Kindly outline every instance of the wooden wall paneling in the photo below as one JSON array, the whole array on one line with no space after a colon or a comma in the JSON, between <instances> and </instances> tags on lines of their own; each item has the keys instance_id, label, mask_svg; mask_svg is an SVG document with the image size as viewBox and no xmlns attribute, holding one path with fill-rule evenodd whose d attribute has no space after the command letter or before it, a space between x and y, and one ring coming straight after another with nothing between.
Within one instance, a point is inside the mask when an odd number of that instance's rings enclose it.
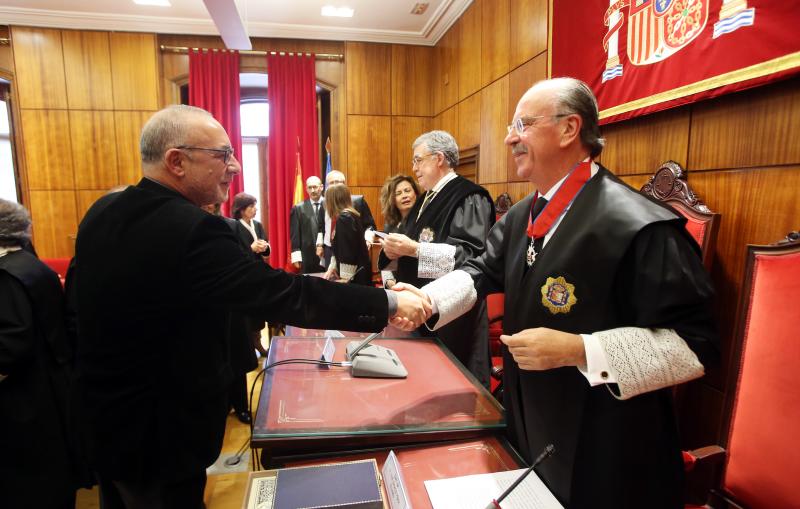
<instances>
[{"instance_id":1,"label":"wooden wall paneling","mask_svg":"<svg viewBox=\"0 0 800 509\"><path fill-rule=\"evenodd\" d=\"M340 86L331 91L331 128L332 150L331 152L332 162L333 169L348 168L347 145L347 121L348 115L345 113L346 109L346 95L344 86Z\"/></svg>"},{"instance_id":2,"label":"wooden wall paneling","mask_svg":"<svg viewBox=\"0 0 800 509\"><path fill-rule=\"evenodd\" d=\"M401 174L412 175L411 162L413 156L413 152L411 146L418 136L430 130L431 119L427 117L407 117L393 116L391 120L392 154L392 162L390 170L390 175Z\"/></svg>"},{"instance_id":3,"label":"wooden wall paneling","mask_svg":"<svg viewBox=\"0 0 800 509\"><path fill-rule=\"evenodd\" d=\"M509 0L482 0L481 61L481 85L485 86L503 75L508 73L509 69L510 33L509 31L510 13Z\"/></svg>"},{"instance_id":4,"label":"wooden wall paneling","mask_svg":"<svg viewBox=\"0 0 800 509\"><path fill-rule=\"evenodd\" d=\"M459 44L461 28L461 22L454 23L446 34L440 40L441 50L439 54L438 70L441 74L437 76L440 88L441 101L440 108L435 111L439 112L455 105L459 100L459 61L460 51Z\"/></svg>"},{"instance_id":5,"label":"wooden wall paneling","mask_svg":"<svg viewBox=\"0 0 800 509\"><path fill-rule=\"evenodd\" d=\"M648 175L644 174L640 175L621 175L620 179L638 191L649 179L652 175L652 173ZM658 168L655 166L654 171Z\"/></svg>"},{"instance_id":6,"label":"wooden wall paneling","mask_svg":"<svg viewBox=\"0 0 800 509\"><path fill-rule=\"evenodd\" d=\"M75 185L77 189L86 189L105 190L118 185L117 158L114 113L103 111L69 111L73 166L75 173Z\"/></svg>"},{"instance_id":7,"label":"wooden wall paneling","mask_svg":"<svg viewBox=\"0 0 800 509\"><path fill-rule=\"evenodd\" d=\"M366 201L375 220L377 229L379 230L383 229L384 223L383 215L381 210L380 197L380 193L381 187L370 186L366 187L362 186L350 187L348 186L351 192L351 195L362 195Z\"/></svg>"},{"instance_id":8,"label":"wooden wall paneling","mask_svg":"<svg viewBox=\"0 0 800 509\"><path fill-rule=\"evenodd\" d=\"M62 35L64 58L64 66L68 104L70 109L110 110L114 107L109 42L109 32L80 31L64 30Z\"/></svg>"},{"instance_id":9,"label":"wooden wall paneling","mask_svg":"<svg viewBox=\"0 0 800 509\"><path fill-rule=\"evenodd\" d=\"M546 50L548 42L548 0L515 0L510 3L510 40L509 63L511 70Z\"/></svg>"},{"instance_id":10,"label":"wooden wall paneling","mask_svg":"<svg viewBox=\"0 0 800 509\"><path fill-rule=\"evenodd\" d=\"M433 114L433 100L432 93L433 73L435 69L432 65L434 49L430 47L401 45L393 44L391 48L391 89L392 115L401 115L424 116Z\"/></svg>"},{"instance_id":11,"label":"wooden wall paneling","mask_svg":"<svg viewBox=\"0 0 800 509\"><path fill-rule=\"evenodd\" d=\"M481 144L481 93L476 93L462 101L457 106L458 132L457 141L460 148L466 148ZM479 153L479 164L483 157L483 153Z\"/></svg>"},{"instance_id":12,"label":"wooden wall paneling","mask_svg":"<svg viewBox=\"0 0 800 509\"><path fill-rule=\"evenodd\" d=\"M473 2L471 6L464 12L456 24L460 26L457 51L458 67L458 101L462 100L481 89L482 64L481 43L482 38L481 3Z\"/></svg>"},{"instance_id":13,"label":"wooden wall paneling","mask_svg":"<svg viewBox=\"0 0 800 509\"><path fill-rule=\"evenodd\" d=\"M523 182L508 182L506 186L506 190L511 196L514 204L516 203L524 198L535 190L533 186L530 182L525 181Z\"/></svg>"},{"instance_id":14,"label":"wooden wall paneling","mask_svg":"<svg viewBox=\"0 0 800 509\"><path fill-rule=\"evenodd\" d=\"M77 224L79 225L88 210L98 199L106 194L108 190L76 190L77 206Z\"/></svg>"},{"instance_id":15,"label":"wooden wall paneling","mask_svg":"<svg viewBox=\"0 0 800 509\"><path fill-rule=\"evenodd\" d=\"M159 109L158 50L154 34L110 32L110 47L114 104L116 110L155 110Z\"/></svg>"},{"instance_id":16,"label":"wooden wall paneling","mask_svg":"<svg viewBox=\"0 0 800 509\"><path fill-rule=\"evenodd\" d=\"M432 119L431 129L442 130L449 132L452 135L459 141L460 137L458 118L458 106L454 106L444 111Z\"/></svg>"},{"instance_id":17,"label":"wooden wall paneling","mask_svg":"<svg viewBox=\"0 0 800 509\"><path fill-rule=\"evenodd\" d=\"M3 45L0 45L0 68L9 71L13 76L14 72L14 57L11 44L7 44ZM0 37L10 39L11 37L9 27L3 26L0 29Z\"/></svg>"},{"instance_id":18,"label":"wooden wall paneling","mask_svg":"<svg viewBox=\"0 0 800 509\"><path fill-rule=\"evenodd\" d=\"M71 190L75 189L68 111L62 110L21 110L22 133L24 138L24 153L28 185L30 190Z\"/></svg>"},{"instance_id":19,"label":"wooden wall paneling","mask_svg":"<svg viewBox=\"0 0 800 509\"><path fill-rule=\"evenodd\" d=\"M30 195L30 209L33 226L33 241L38 254L42 258L55 258L70 257L74 255L74 236L77 232L77 219L75 191L71 190L31 190Z\"/></svg>"},{"instance_id":20,"label":"wooden wall paneling","mask_svg":"<svg viewBox=\"0 0 800 509\"><path fill-rule=\"evenodd\" d=\"M63 109L67 108L67 103L61 31L53 29L34 28L13 26L11 31L16 72L17 89L21 108L44 108Z\"/></svg>"},{"instance_id":21,"label":"wooden wall paneling","mask_svg":"<svg viewBox=\"0 0 800 509\"><path fill-rule=\"evenodd\" d=\"M800 163L800 78L793 78L785 81L699 103L692 106L692 119L688 169L710 169L735 168Z\"/></svg>"},{"instance_id":22,"label":"wooden wall paneling","mask_svg":"<svg viewBox=\"0 0 800 509\"><path fill-rule=\"evenodd\" d=\"M348 168L338 168L346 174L348 184L354 186L381 186L386 178L391 175L391 118L387 116L370 116L348 115L348 135L347 140Z\"/></svg>"},{"instance_id":23,"label":"wooden wall paneling","mask_svg":"<svg viewBox=\"0 0 800 509\"><path fill-rule=\"evenodd\" d=\"M345 47L347 103L347 114L387 115L391 114L391 45L355 42L346 42Z\"/></svg>"},{"instance_id":24,"label":"wooden wall paneling","mask_svg":"<svg viewBox=\"0 0 800 509\"><path fill-rule=\"evenodd\" d=\"M141 161L139 144L142 127L154 112L134 111L119 111L114 113L114 120L117 154L117 164L118 184L136 184L142 177Z\"/></svg>"},{"instance_id":25,"label":"wooden wall paneling","mask_svg":"<svg viewBox=\"0 0 800 509\"><path fill-rule=\"evenodd\" d=\"M503 141L506 135L508 105L509 79L507 75L481 90L481 118L479 177L479 184L489 183L506 182L507 178L507 148Z\"/></svg>"},{"instance_id":26,"label":"wooden wall paneling","mask_svg":"<svg viewBox=\"0 0 800 509\"><path fill-rule=\"evenodd\" d=\"M660 163L672 159L691 171L696 169L685 163L689 140L690 110L686 107L665 111L623 122L601 126L601 131L606 140L606 145L598 161L618 175L654 173Z\"/></svg>"},{"instance_id":27,"label":"wooden wall paneling","mask_svg":"<svg viewBox=\"0 0 800 509\"><path fill-rule=\"evenodd\" d=\"M503 183L487 183L482 185L489 193L493 201L496 201L497 197L504 192L506 192L506 188L507 186Z\"/></svg>"},{"instance_id":28,"label":"wooden wall paneling","mask_svg":"<svg viewBox=\"0 0 800 509\"><path fill-rule=\"evenodd\" d=\"M509 95L507 121L509 125L514 117L517 105L523 94L535 83L547 78L547 54L543 53L521 65L512 71L509 75ZM518 181L525 181L517 176L516 165L509 149L507 150L507 179L509 182Z\"/></svg>"}]
</instances>

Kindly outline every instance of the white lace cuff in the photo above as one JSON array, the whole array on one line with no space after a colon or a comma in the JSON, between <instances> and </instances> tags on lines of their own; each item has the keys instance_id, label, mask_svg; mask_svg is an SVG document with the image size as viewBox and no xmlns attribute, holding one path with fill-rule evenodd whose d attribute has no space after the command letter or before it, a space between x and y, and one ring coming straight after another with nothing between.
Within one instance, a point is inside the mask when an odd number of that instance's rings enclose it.
<instances>
[{"instance_id":1,"label":"white lace cuff","mask_svg":"<svg viewBox=\"0 0 800 509\"><path fill-rule=\"evenodd\" d=\"M470 310L476 304L477 294L471 276L464 271L456 270L422 287L421 290L430 298L439 314L439 320L429 328L433 330L439 329Z\"/></svg>"},{"instance_id":2,"label":"white lace cuff","mask_svg":"<svg viewBox=\"0 0 800 509\"><path fill-rule=\"evenodd\" d=\"M316 244L318 246L322 246L323 244L323 233L319 232L317 235Z\"/></svg>"},{"instance_id":3,"label":"white lace cuff","mask_svg":"<svg viewBox=\"0 0 800 509\"><path fill-rule=\"evenodd\" d=\"M295 263L302 262L302 255L301 251L297 250L299 251L292 251L291 253L291 257L290 259L291 263Z\"/></svg>"},{"instance_id":4,"label":"white lace cuff","mask_svg":"<svg viewBox=\"0 0 800 509\"><path fill-rule=\"evenodd\" d=\"M610 372L616 377L619 395L612 393L617 399L625 400L637 395L686 382L701 377L705 370L695 354L681 337L673 329L653 329L626 327L593 333L602 347L608 362Z\"/></svg>"},{"instance_id":5,"label":"white lace cuff","mask_svg":"<svg viewBox=\"0 0 800 509\"><path fill-rule=\"evenodd\" d=\"M579 371L583 374L591 386L601 385L607 383L616 383L617 381L615 377L609 368L608 361L597 337L590 334L580 334L583 340L586 360L586 369L585 371L579 367Z\"/></svg>"},{"instance_id":6,"label":"white lace cuff","mask_svg":"<svg viewBox=\"0 0 800 509\"><path fill-rule=\"evenodd\" d=\"M354 277L358 269L358 265L352 264L341 263L339 267L339 275L340 279L343 279L349 281Z\"/></svg>"},{"instance_id":7,"label":"white lace cuff","mask_svg":"<svg viewBox=\"0 0 800 509\"><path fill-rule=\"evenodd\" d=\"M338 267L337 262L335 255L332 255L330 261L328 268L333 270L337 270Z\"/></svg>"},{"instance_id":8,"label":"white lace cuff","mask_svg":"<svg viewBox=\"0 0 800 509\"><path fill-rule=\"evenodd\" d=\"M438 243L430 243L420 242L418 245L418 278L435 279L453 271L455 262L455 255L456 247L450 244Z\"/></svg>"}]
</instances>

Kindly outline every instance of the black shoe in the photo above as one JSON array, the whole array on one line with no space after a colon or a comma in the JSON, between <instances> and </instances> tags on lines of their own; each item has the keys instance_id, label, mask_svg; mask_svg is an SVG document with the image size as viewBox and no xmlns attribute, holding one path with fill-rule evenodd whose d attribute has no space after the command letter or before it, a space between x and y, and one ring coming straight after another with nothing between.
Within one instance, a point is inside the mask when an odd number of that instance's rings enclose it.
<instances>
[{"instance_id":1,"label":"black shoe","mask_svg":"<svg viewBox=\"0 0 800 509\"><path fill-rule=\"evenodd\" d=\"M238 420L243 423L248 425L252 423L251 417L249 412L245 410L241 411L236 411L234 412Z\"/></svg>"}]
</instances>

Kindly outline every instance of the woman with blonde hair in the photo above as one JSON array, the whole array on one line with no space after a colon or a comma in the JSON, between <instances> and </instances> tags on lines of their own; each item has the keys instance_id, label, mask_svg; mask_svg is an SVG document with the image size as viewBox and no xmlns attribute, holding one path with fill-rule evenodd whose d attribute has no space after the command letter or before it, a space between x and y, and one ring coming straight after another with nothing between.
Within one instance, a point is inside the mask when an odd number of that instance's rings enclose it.
<instances>
[{"instance_id":1,"label":"woman with blonde hair","mask_svg":"<svg viewBox=\"0 0 800 509\"><path fill-rule=\"evenodd\" d=\"M350 282L366 285L371 284L371 265L364 238L364 228L361 221L360 215L353 206L350 192L347 186L343 184L331 185L326 191L324 203L327 212L331 219L331 245L333 252L333 256L325 278L330 279L335 279L341 282Z\"/></svg>"},{"instance_id":2,"label":"woman with blonde hair","mask_svg":"<svg viewBox=\"0 0 800 509\"><path fill-rule=\"evenodd\" d=\"M380 201L385 222L383 231L386 233L401 233L401 225L414 205L420 193L418 186L412 177L398 174L387 179L382 187L380 195Z\"/></svg>"}]
</instances>

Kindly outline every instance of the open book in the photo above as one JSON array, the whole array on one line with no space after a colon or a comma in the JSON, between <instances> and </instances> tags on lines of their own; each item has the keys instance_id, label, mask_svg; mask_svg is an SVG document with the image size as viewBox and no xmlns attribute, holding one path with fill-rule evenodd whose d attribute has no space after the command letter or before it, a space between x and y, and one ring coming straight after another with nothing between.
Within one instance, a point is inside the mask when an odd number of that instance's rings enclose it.
<instances>
[{"instance_id":1,"label":"open book","mask_svg":"<svg viewBox=\"0 0 800 509\"><path fill-rule=\"evenodd\" d=\"M491 506L492 499L498 498L526 469L515 470L494 473L471 475L446 479L424 481L433 509L485 509ZM502 509L563 509L563 507L535 473L531 472L501 503Z\"/></svg>"}]
</instances>

